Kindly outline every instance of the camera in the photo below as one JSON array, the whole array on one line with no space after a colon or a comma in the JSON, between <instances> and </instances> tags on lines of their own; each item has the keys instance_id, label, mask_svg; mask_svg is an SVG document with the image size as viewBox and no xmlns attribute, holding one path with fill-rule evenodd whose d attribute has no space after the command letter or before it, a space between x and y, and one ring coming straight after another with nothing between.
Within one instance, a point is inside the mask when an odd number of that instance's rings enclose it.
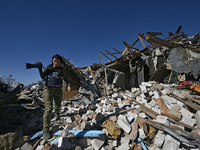
<instances>
[{"instance_id":1,"label":"camera","mask_svg":"<svg viewBox=\"0 0 200 150\"><path fill-rule=\"evenodd\" d=\"M37 68L38 68L38 69L43 67L43 66L41 62L38 62L34 64L28 63L26 63L26 69Z\"/></svg>"}]
</instances>

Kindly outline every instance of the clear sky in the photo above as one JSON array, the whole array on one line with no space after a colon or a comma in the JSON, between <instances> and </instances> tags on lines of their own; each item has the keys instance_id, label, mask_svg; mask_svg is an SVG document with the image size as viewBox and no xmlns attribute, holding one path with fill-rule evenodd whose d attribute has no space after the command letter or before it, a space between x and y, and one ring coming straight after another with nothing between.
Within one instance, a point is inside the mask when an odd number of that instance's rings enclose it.
<instances>
[{"instance_id":1,"label":"clear sky","mask_svg":"<svg viewBox=\"0 0 200 150\"><path fill-rule=\"evenodd\" d=\"M113 47L123 52L124 48L123 40L131 44L138 38L137 33L156 32L162 32L163 36L158 37L163 38L168 37L168 31L175 32L179 25L182 25L182 31L192 36L200 31L200 0L142 0L138 1L130 0L0 0L0 77L11 75L19 82L27 85L41 80L37 69L25 69L25 63L29 63L42 62L45 67L51 63L51 59L54 54L59 54L72 61L76 66L81 67L91 65L99 62L99 55L100 51L105 52L106 49L114 53ZM109 62L106 58L102 56L102 63ZM142 46L139 42L135 47L142 49ZM114 59L111 55L109 58Z\"/></svg>"}]
</instances>

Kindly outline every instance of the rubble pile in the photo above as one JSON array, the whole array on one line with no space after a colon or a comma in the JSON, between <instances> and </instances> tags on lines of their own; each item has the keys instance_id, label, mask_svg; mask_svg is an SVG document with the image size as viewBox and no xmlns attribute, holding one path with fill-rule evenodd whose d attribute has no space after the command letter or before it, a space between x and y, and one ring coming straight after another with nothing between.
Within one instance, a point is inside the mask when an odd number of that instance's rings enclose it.
<instances>
[{"instance_id":1,"label":"rubble pile","mask_svg":"<svg viewBox=\"0 0 200 150\"><path fill-rule=\"evenodd\" d=\"M44 110L44 106L41 86L33 86L30 88L23 89L20 85L8 94L1 96L1 108L0 149L43 150L65 149L96 150L110 150L114 149L121 150L129 149L136 150L159 150L163 149L182 150L190 149L193 150L200 149L200 107L199 68L200 59L199 55L200 49L200 33L190 36L181 31L182 26L179 26L175 33L169 32L169 37L162 39L156 36L163 34L159 32L147 32L147 35L138 33L138 39L132 44L122 41L126 47L123 52L113 48L121 57L117 57L106 49L107 54L100 52L99 64L94 64L89 66L78 68L70 61L63 56L73 90L77 90L80 93L72 98L63 98L60 114L60 120L56 120L52 112L51 131L53 136L48 142L44 142L42 136L42 117ZM143 50L138 49L133 46L139 41L142 42ZM101 65L101 56L108 58L109 62ZM151 44L146 46L143 40L145 40ZM108 56L109 54L116 59L111 60ZM63 91L65 89L63 84Z\"/></svg>"}]
</instances>

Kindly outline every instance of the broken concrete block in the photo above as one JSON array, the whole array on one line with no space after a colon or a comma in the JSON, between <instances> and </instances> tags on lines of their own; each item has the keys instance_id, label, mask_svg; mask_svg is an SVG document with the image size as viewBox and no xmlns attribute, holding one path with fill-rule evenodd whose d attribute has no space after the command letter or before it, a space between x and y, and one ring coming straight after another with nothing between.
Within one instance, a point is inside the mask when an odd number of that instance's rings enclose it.
<instances>
[{"instance_id":1,"label":"broken concrete block","mask_svg":"<svg viewBox=\"0 0 200 150\"><path fill-rule=\"evenodd\" d=\"M142 93L147 93L147 90L145 85L139 85L140 89Z\"/></svg>"},{"instance_id":2,"label":"broken concrete block","mask_svg":"<svg viewBox=\"0 0 200 150\"><path fill-rule=\"evenodd\" d=\"M149 103L149 105L150 105L154 107L157 103L155 100L151 100Z\"/></svg>"},{"instance_id":3,"label":"broken concrete block","mask_svg":"<svg viewBox=\"0 0 200 150\"><path fill-rule=\"evenodd\" d=\"M145 99L146 95L145 97L144 93L141 93L140 96L142 99Z\"/></svg>"},{"instance_id":4,"label":"broken concrete block","mask_svg":"<svg viewBox=\"0 0 200 150\"><path fill-rule=\"evenodd\" d=\"M21 150L31 150L32 149L32 145L28 143L25 143L21 148Z\"/></svg>"},{"instance_id":5,"label":"broken concrete block","mask_svg":"<svg viewBox=\"0 0 200 150\"><path fill-rule=\"evenodd\" d=\"M111 104L108 104L106 108L106 112L113 112L114 108L115 107Z\"/></svg>"},{"instance_id":6,"label":"broken concrete block","mask_svg":"<svg viewBox=\"0 0 200 150\"><path fill-rule=\"evenodd\" d=\"M83 120L87 121L88 119L88 118L87 114L83 114L82 117Z\"/></svg>"},{"instance_id":7,"label":"broken concrete block","mask_svg":"<svg viewBox=\"0 0 200 150\"><path fill-rule=\"evenodd\" d=\"M175 98L165 95L164 94L161 98L164 100L165 104L169 104L167 105L173 104L177 104L177 100Z\"/></svg>"},{"instance_id":8,"label":"broken concrete block","mask_svg":"<svg viewBox=\"0 0 200 150\"><path fill-rule=\"evenodd\" d=\"M156 91L153 92L154 96L152 96L156 99L158 99L160 97L158 92Z\"/></svg>"},{"instance_id":9,"label":"broken concrete block","mask_svg":"<svg viewBox=\"0 0 200 150\"><path fill-rule=\"evenodd\" d=\"M128 150L129 148L129 144L127 143L125 143L121 145L116 149L119 150Z\"/></svg>"},{"instance_id":10,"label":"broken concrete block","mask_svg":"<svg viewBox=\"0 0 200 150\"><path fill-rule=\"evenodd\" d=\"M129 123L127 121L125 116L121 115L118 116L117 124L127 133L129 133L131 131L131 127Z\"/></svg>"},{"instance_id":11,"label":"broken concrete block","mask_svg":"<svg viewBox=\"0 0 200 150\"><path fill-rule=\"evenodd\" d=\"M105 141L105 138L103 138L99 137L101 138L96 138L91 141L91 143L92 145L95 150L99 150L103 145Z\"/></svg>"},{"instance_id":12,"label":"broken concrete block","mask_svg":"<svg viewBox=\"0 0 200 150\"><path fill-rule=\"evenodd\" d=\"M163 124L168 125L169 125L168 117L167 116L159 115L156 117L156 121Z\"/></svg>"},{"instance_id":13,"label":"broken concrete block","mask_svg":"<svg viewBox=\"0 0 200 150\"><path fill-rule=\"evenodd\" d=\"M114 93L113 95L112 93L112 98L115 99L116 99L120 96L119 95L118 93Z\"/></svg>"},{"instance_id":14,"label":"broken concrete block","mask_svg":"<svg viewBox=\"0 0 200 150\"><path fill-rule=\"evenodd\" d=\"M163 132L159 130L156 135L154 140L154 144L159 147L161 147L164 142L165 138L165 136L164 132Z\"/></svg>"},{"instance_id":15,"label":"broken concrete block","mask_svg":"<svg viewBox=\"0 0 200 150\"><path fill-rule=\"evenodd\" d=\"M138 117L138 114L137 113L133 113L129 111L127 114L133 117L135 121Z\"/></svg>"},{"instance_id":16,"label":"broken concrete block","mask_svg":"<svg viewBox=\"0 0 200 150\"><path fill-rule=\"evenodd\" d=\"M153 107L149 104L147 103L143 104L148 108L151 109Z\"/></svg>"},{"instance_id":17,"label":"broken concrete block","mask_svg":"<svg viewBox=\"0 0 200 150\"><path fill-rule=\"evenodd\" d=\"M69 124L73 123L72 122L72 121L71 117L67 116L68 117L64 117L65 121Z\"/></svg>"},{"instance_id":18,"label":"broken concrete block","mask_svg":"<svg viewBox=\"0 0 200 150\"><path fill-rule=\"evenodd\" d=\"M37 146L36 150L43 150L43 146L42 145L38 145L40 146Z\"/></svg>"},{"instance_id":19,"label":"broken concrete block","mask_svg":"<svg viewBox=\"0 0 200 150\"><path fill-rule=\"evenodd\" d=\"M171 149L175 150L179 148L180 144L180 142L176 140L176 139L169 135L166 135L165 137L165 141L163 145L163 150L173 150Z\"/></svg>"},{"instance_id":20,"label":"broken concrete block","mask_svg":"<svg viewBox=\"0 0 200 150\"><path fill-rule=\"evenodd\" d=\"M161 150L158 146L154 145L151 145L148 150Z\"/></svg>"},{"instance_id":21,"label":"broken concrete block","mask_svg":"<svg viewBox=\"0 0 200 150\"><path fill-rule=\"evenodd\" d=\"M175 143L171 141L166 143L163 145L163 146L162 150L178 150L179 146Z\"/></svg>"},{"instance_id":22,"label":"broken concrete block","mask_svg":"<svg viewBox=\"0 0 200 150\"><path fill-rule=\"evenodd\" d=\"M125 115L125 116L129 124L135 119L132 115L126 114Z\"/></svg>"},{"instance_id":23,"label":"broken concrete block","mask_svg":"<svg viewBox=\"0 0 200 150\"><path fill-rule=\"evenodd\" d=\"M152 110L159 114L161 114L161 111L157 105L156 104L153 108L152 106Z\"/></svg>"},{"instance_id":24,"label":"broken concrete block","mask_svg":"<svg viewBox=\"0 0 200 150\"><path fill-rule=\"evenodd\" d=\"M143 129L140 128L139 131L139 137L142 139L146 137L146 136Z\"/></svg>"},{"instance_id":25,"label":"broken concrete block","mask_svg":"<svg viewBox=\"0 0 200 150\"><path fill-rule=\"evenodd\" d=\"M145 113L139 113L139 115L138 116L144 119L147 117Z\"/></svg>"},{"instance_id":26,"label":"broken concrete block","mask_svg":"<svg viewBox=\"0 0 200 150\"><path fill-rule=\"evenodd\" d=\"M192 127L193 127L196 122L196 119L191 118L187 116L183 116L181 121L179 122L182 122Z\"/></svg>"},{"instance_id":27,"label":"broken concrete block","mask_svg":"<svg viewBox=\"0 0 200 150\"><path fill-rule=\"evenodd\" d=\"M152 85L152 83L148 82L143 82L140 84L147 87L151 87Z\"/></svg>"},{"instance_id":28,"label":"broken concrete block","mask_svg":"<svg viewBox=\"0 0 200 150\"><path fill-rule=\"evenodd\" d=\"M180 113L181 111L182 116L192 118L194 116L193 113L192 113L184 108L181 107Z\"/></svg>"}]
</instances>

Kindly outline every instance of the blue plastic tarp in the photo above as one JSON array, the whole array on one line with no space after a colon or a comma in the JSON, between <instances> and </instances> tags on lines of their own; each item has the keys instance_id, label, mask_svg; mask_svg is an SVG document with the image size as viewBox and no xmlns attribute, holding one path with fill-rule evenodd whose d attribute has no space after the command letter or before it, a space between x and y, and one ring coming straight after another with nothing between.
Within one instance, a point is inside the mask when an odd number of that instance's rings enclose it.
<instances>
[{"instance_id":1,"label":"blue plastic tarp","mask_svg":"<svg viewBox=\"0 0 200 150\"><path fill-rule=\"evenodd\" d=\"M99 136L106 133L98 130L69 130L69 132L74 134L75 136L80 137L101 137ZM54 135L56 135L60 136L62 131L63 130L61 130L57 131Z\"/></svg>"}]
</instances>

